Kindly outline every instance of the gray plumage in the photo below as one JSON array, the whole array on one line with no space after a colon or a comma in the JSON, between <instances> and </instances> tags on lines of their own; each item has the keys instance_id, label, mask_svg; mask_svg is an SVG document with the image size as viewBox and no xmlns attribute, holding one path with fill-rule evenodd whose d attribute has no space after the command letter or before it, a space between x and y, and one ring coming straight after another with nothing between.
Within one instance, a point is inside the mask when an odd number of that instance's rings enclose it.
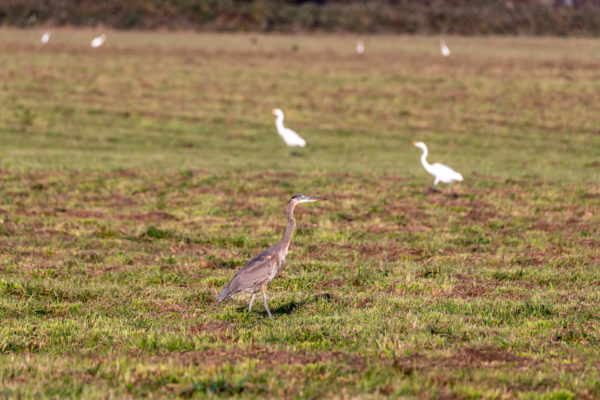
<instances>
[{"instance_id":1,"label":"gray plumage","mask_svg":"<svg viewBox=\"0 0 600 400\"><path fill-rule=\"evenodd\" d=\"M253 293L257 292L263 282L268 280L270 273L273 269L278 267L279 261L278 252L275 246L265 250L250 261L234 275L232 279L218 295L217 301L221 302L241 291L245 291Z\"/></svg>"},{"instance_id":2,"label":"gray plumage","mask_svg":"<svg viewBox=\"0 0 600 400\"><path fill-rule=\"evenodd\" d=\"M264 306L271 320L273 319L270 311L268 305L266 292L268 283L273 280L286 257L291 240L296 224L293 214L294 209L296 205L305 202L317 201L321 198L302 195L295 195L290 200L287 207L287 217L288 223L285 231L281 239L278 244L265 250L251 260L238 271L227 285L222 290L217 297L217 301L220 302L242 291L252 294L249 310L251 310L257 292L262 289L264 300Z\"/></svg>"}]
</instances>

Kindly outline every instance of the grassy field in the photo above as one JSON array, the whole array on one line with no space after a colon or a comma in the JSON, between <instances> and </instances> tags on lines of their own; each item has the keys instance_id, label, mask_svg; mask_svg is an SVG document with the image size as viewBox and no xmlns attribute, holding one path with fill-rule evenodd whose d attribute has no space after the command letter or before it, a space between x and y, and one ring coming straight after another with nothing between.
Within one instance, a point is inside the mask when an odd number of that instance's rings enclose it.
<instances>
[{"instance_id":1,"label":"grassy field","mask_svg":"<svg viewBox=\"0 0 600 400\"><path fill-rule=\"evenodd\" d=\"M355 36L271 36L229 35L109 32L105 47L92 51L88 43L99 31L55 30L48 46L38 44L42 31L0 29L0 322L0 398L244 397L269 398L393 398L588 399L600 397L600 40L447 37L453 56L441 58L437 37L366 37L364 56L354 54ZM285 225L285 204L293 193L326 196L327 201L297 207L298 225L285 266L270 286L271 324L259 301L250 313L246 294L217 305L215 295L247 260L278 241ZM457 187L460 198L426 192L433 179L422 169L413 139L428 143L431 162L446 162L464 175L465 181ZM287 123L307 140L308 146L292 157L276 134L271 108L284 109Z\"/></svg>"}]
</instances>

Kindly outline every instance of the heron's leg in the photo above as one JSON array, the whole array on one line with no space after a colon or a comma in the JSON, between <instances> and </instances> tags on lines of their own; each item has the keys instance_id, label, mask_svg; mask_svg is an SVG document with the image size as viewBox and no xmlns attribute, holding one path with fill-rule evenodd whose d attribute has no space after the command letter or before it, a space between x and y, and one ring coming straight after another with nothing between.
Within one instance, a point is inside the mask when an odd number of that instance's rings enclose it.
<instances>
[{"instance_id":1,"label":"heron's leg","mask_svg":"<svg viewBox=\"0 0 600 400\"><path fill-rule=\"evenodd\" d=\"M253 310L252 309L253 303L255 299L256 294L255 292L252 296L249 306L249 311Z\"/></svg>"},{"instance_id":2,"label":"heron's leg","mask_svg":"<svg viewBox=\"0 0 600 400\"><path fill-rule=\"evenodd\" d=\"M451 194L451 196L455 198L459 196L455 193L455 192L452 184L450 184Z\"/></svg>"},{"instance_id":3,"label":"heron's leg","mask_svg":"<svg viewBox=\"0 0 600 400\"><path fill-rule=\"evenodd\" d=\"M439 180L436 178L433 183L431 187L429 188L429 192L432 193L436 193L439 191L436 188L437 183L438 185Z\"/></svg>"},{"instance_id":4,"label":"heron's leg","mask_svg":"<svg viewBox=\"0 0 600 400\"><path fill-rule=\"evenodd\" d=\"M264 302L264 306L271 320L272 322L273 320L273 318L268 305L267 298L266 290L267 288L266 284L263 284L262 287Z\"/></svg>"}]
</instances>

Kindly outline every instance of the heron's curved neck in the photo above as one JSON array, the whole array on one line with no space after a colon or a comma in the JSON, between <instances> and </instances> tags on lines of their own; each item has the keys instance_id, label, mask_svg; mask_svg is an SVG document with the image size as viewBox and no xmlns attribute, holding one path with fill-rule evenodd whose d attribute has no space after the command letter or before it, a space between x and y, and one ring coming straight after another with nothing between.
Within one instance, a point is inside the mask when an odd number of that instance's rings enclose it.
<instances>
[{"instance_id":1,"label":"heron's curved neck","mask_svg":"<svg viewBox=\"0 0 600 400\"><path fill-rule=\"evenodd\" d=\"M296 203L289 203L287 211L287 221L288 221L286 229L278 245L279 248L284 250L285 253L287 253L287 250L291 241L291 238L296 226L296 222L293 214Z\"/></svg>"},{"instance_id":2,"label":"heron's curved neck","mask_svg":"<svg viewBox=\"0 0 600 400\"><path fill-rule=\"evenodd\" d=\"M283 128L284 124L283 126L284 116L281 114L277 116L276 123L277 127Z\"/></svg>"},{"instance_id":3,"label":"heron's curved neck","mask_svg":"<svg viewBox=\"0 0 600 400\"><path fill-rule=\"evenodd\" d=\"M421 161L424 168L428 171L430 171L431 167L427 160L428 152L427 148L423 148L423 153L421 157Z\"/></svg>"}]
</instances>

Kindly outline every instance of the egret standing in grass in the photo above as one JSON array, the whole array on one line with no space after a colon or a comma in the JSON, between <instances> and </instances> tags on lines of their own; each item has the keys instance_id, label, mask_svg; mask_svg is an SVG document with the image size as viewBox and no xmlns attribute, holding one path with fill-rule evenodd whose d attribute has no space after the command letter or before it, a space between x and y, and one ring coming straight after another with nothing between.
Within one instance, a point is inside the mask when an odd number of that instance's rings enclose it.
<instances>
[{"instance_id":1,"label":"egret standing in grass","mask_svg":"<svg viewBox=\"0 0 600 400\"><path fill-rule=\"evenodd\" d=\"M441 54L445 57L451 56L450 55L451 53L449 48L446 44L444 40L442 40L444 39L440 40L440 48Z\"/></svg>"},{"instance_id":2,"label":"egret standing in grass","mask_svg":"<svg viewBox=\"0 0 600 400\"><path fill-rule=\"evenodd\" d=\"M49 42L51 33L48 31L44 33L41 38L41 43L44 44L48 43Z\"/></svg>"},{"instance_id":3,"label":"egret standing in grass","mask_svg":"<svg viewBox=\"0 0 600 400\"><path fill-rule=\"evenodd\" d=\"M101 46L102 46L106 39L106 35L104 33L99 36L93 39L90 44L92 48L97 48Z\"/></svg>"},{"instance_id":4,"label":"egret standing in grass","mask_svg":"<svg viewBox=\"0 0 600 400\"><path fill-rule=\"evenodd\" d=\"M276 123L277 132L281 136L285 143L290 149L291 152L294 147L305 147L306 141L295 132L288 128L284 127L283 123L284 119L284 115L281 109L272 109L273 114L277 116Z\"/></svg>"},{"instance_id":5,"label":"egret standing in grass","mask_svg":"<svg viewBox=\"0 0 600 400\"><path fill-rule=\"evenodd\" d=\"M217 301L221 302L241 291L252 294L249 306L249 311L251 311L256 294L260 289L263 292L264 306L271 320L273 320L267 301L267 286L274 278L285 259L296 224L293 214L295 206L301 203L319 201L321 197L313 197L300 194L296 194L289 201L287 208L287 227L281 239L277 245L267 249L251 260L243 267L238 271L217 297Z\"/></svg>"},{"instance_id":6,"label":"egret standing in grass","mask_svg":"<svg viewBox=\"0 0 600 400\"><path fill-rule=\"evenodd\" d=\"M365 49L363 41L360 39L359 39L356 46L356 51L359 55L364 53Z\"/></svg>"},{"instance_id":7,"label":"egret standing in grass","mask_svg":"<svg viewBox=\"0 0 600 400\"><path fill-rule=\"evenodd\" d=\"M423 142L413 142L412 144L422 150L421 163L427 172L435 177L435 179L430 191L435 191L435 186L440 182L446 183L450 185L452 196L456 197L452 184L454 182L464 181L462 175L451 168L445 165L438 163L432 165L427 162L428 150L426 146Z\"/></svg>"}]
</instances>

